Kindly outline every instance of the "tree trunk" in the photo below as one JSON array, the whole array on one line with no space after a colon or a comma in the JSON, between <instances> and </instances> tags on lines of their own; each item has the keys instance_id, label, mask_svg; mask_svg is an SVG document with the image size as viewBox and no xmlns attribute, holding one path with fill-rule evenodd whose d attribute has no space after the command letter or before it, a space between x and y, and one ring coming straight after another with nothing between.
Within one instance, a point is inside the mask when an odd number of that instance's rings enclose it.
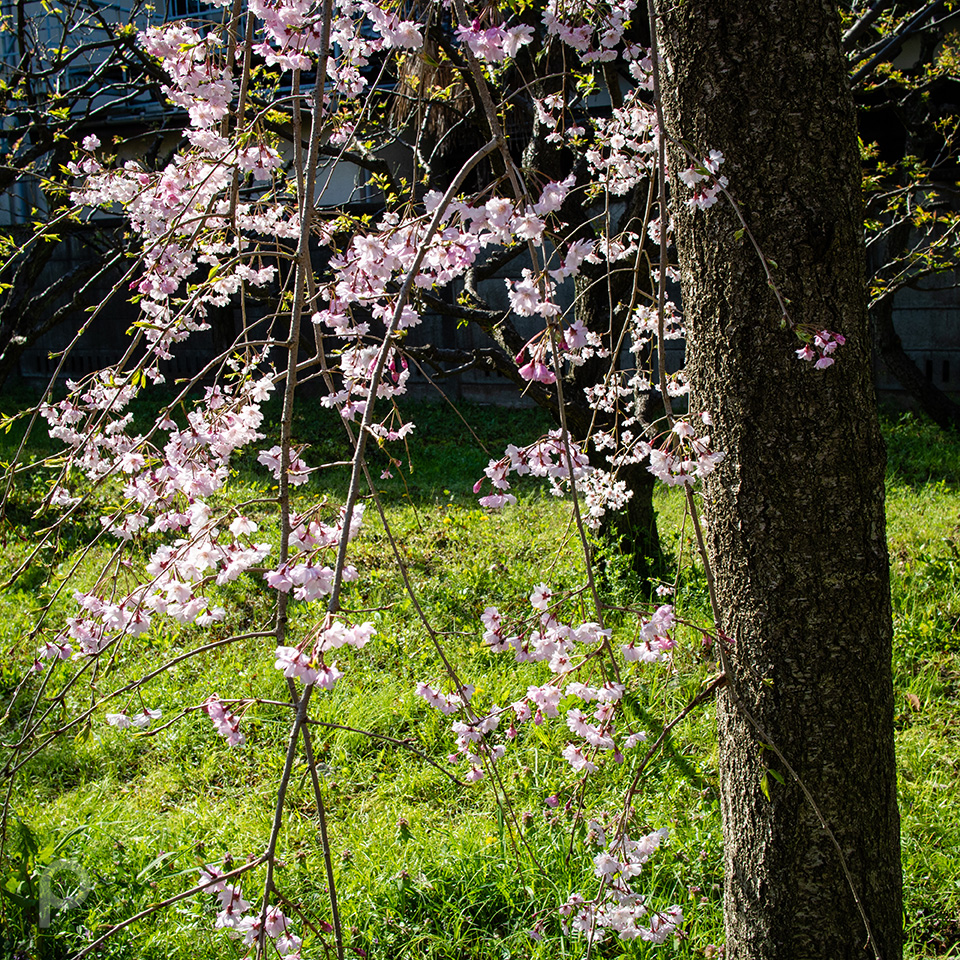
<instances>
[{"instance_id":1,"label":"tree trunk","mask_svg":"<svg viewBox=\"0 0 960 960\"><path fill-rule=\"evenodd\" d=\"M633 493L622 510L605 514L599 533L613 552L629 556L630 568L640 582L651 587L664 572L664 557L660 543L653 497L656 481L644 463L622 465L616 476ZM576 280L576 318L613 350L620 341L628 316L623 303L635 300L635 287L648 292L652 289L648 272L621 271L603 281L586 269ZM584 390L603 381L609 372L610 358L595 357L571 370L565 389L567 419L577 439L585 438L592 430L607 430L619 433L619 425L631 411L622 410L616 415L594 410L586 401ZM658 416L663 410L651 393L636 400L644 405L644 419L652 419L651 407L656 404ZM590 446L589 453L593 466L608 470L607 450L597 452ZM635 424L631 428L635 435L640 428Z\"/></svg>"},{"instance_id":2,"label":"tree trunk","mask_svg":"<svg viewBox=\"0 0 960 960\"><path fill-rule=\"evenodd\" d=\"M720 627L731 640L731 686L719 702L720 770L725 846L725 919L730 960L839 960L877 955L892 960L902 955L901 888L891 669L891 622L883 497L884 456L871 381L855 127L834 4L826 0L771 0L756 4L733 0L657 0L673 170L690 165L676 144L689 144L699 157L716 148L727 157L723 170L762 251L779 265L773 273L795 324L840 332L848 338L833 367L820 371L796 358L797 338L781 325L781 312L734 211L724 200L709 211L688 210L676 174L676 218L694 409L712 412L714 442L728 457L704 489L708 546L716 579ZM838 854L811 805L765 742L772 742L793 766L834 832L873 932L872 948ZM768 767L784 778L784 785L764 773Z\"/></svg>"},{"instance_id":3,"label":"tree trunk","mask_svg":"<svg viewBox=\"0 0 960 960\"><path fill-rule=\"evenodd\" d=\"M894 289L873 302L870 311L870 324L874 350L890 374L919 406L921 410L943 429L960 430L960 406L938 388L921 371L916 363L906 352L893 320L894 297L898 290ZM909 253L912 228L912 221L905 217L885 230L883 242L874 245L872 257L868 255L868 271L872 265L876 276L886 272L885 264L899 265Z\"/></svg>"},{"instance_id":4,"label":"tree trunk","mask_svg":"<svg viewBox=\"0 0 960 960\"><path fill-rule=\"evenodd\" d=\"M934 384L919 368L914 360L906 353L893 321L893 296L878 301L871 310L872 330L876 351L888 371L917 403L922 411L944 430L960 431L960 406Z\"/></svg>"}]
</instances>

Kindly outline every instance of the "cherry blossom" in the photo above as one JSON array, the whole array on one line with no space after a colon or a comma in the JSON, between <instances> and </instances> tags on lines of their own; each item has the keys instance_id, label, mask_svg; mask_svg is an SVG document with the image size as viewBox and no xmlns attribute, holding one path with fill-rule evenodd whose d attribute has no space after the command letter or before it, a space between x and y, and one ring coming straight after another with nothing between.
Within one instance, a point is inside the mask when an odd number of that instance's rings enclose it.
<instances>
[{"instance_id":1,"label":"cherry blossom","mask_svg":"<svg viewBox=\"0 0 960 960\"><path fill-rule=\"evenodd\" d=\"M803 347L796 350L796 354L799 359L807 361L814 361L814 367L818 370L826 369L833 365L835 361L833 355L838 348L846 343L846 338L840 334L823 329L810 332L801 329L797 331L799 336L806 341Z\"/></svg>"},{"instance_id":2,"label":"cherry blossom","mask_svg":"<svg viewBox=\"0 0 960 960\"><path fill-rule=\"evenodd\" d=\"M207 714L217 730L218 735L224 737L230 746L242 745L246 741L243 733L239 731L239 718L224 707L218 697L214 694L207 699L202 706L202 710Z\"/></svg>"},{"instance_id":3,"label":"cherry blossom","mask_svg":"<svg viewBox=\"0 0 960 960\"><path fill-rule=\"evenodd\" d=\"M87 376L38 407L52 437L63 445L63 470L50 488L49 504L67 517L82 504L74 486L104 494L95 522L122 572L76 592L65 620L38 636L34 665L42 680L115 649L134 654L157 624L179 623L190 636L226 619L231 587L243 578L277 605L279 626L269 641L275 669L298 687L331 691L343 674L333 657L359 656L376 634L375 624L338 606L340 588L365 576L354 546L364 515L354 485L347 503L332 509L308 499L317 450L277 436L264 411L278 384L291 401L299 370L323 384L321 400L360 435L391 451L416 428L392 402L407 393L412 375L407 343L437 299L470 294L478 272L505 252L525 251L522 269L492 282L524 332L510 349L521 380L558 392L586 361L609 359L610 372L569 402L587 403L610 428L576 440L560 429L490 460L473 490L484 508L519 505L512 486L521 477L543 478L556 496L576 497L583 527L595 530L632 495L617 471L640 462L665 485L691 488L725 460L709 412L644 422L639 399L651 389L682 397L689 391L684 372L658 374L651 354L685 335L680 309L663 295L619 304L626 327L621 345L608 341L568 310L574 281L586 268L634 271L654 244L667 250L674 227L652 187L665 185L678 203L708 215L729 188L721 152L700 144L682 169L657 169L662 137L652 96L654 66L650 51L624 39L637 3L546 0L537 23L518 21L509 9L456 11L449 38L483 81L526 71L526 51L565 48L585 75L607 63L623 81L622 97L604 111L588 110L573 88L531 96L532 84L509 106L536 116L536 138L576 153L575 173L556 180L524 169L464 191L434 191L435 170L373 214L333 209L293 160L298 150L277 133L274 107L287 110L293 97L326 161L339 151L379 162L383 141L371 132L365 95L379 68L423 49L428 28L409 9L366 0L333 0L326 25L323 5L299 0L248 0L252 46L213 22L171 22L137 31L138 55L151 60L181 127L155 159L109 155L95 134L84 137L68 164L70 198L79 216L122 216L139 255L126 281L137 306L135 361ZM449 718L451 758L467 781L480 782L536 724L561 726L563 783L579 784L645 741L624 706L647 672L670 662L683 634L671 603L646 611L616 633L603 622L604 610L552 584L544 577L496 606L481 598L480 639L484 654L509 656L517 672L502 706L454 674L415 686L427 706ZM591 857L600 892L592 901L574 892L561 909L567 929L598 941L607 934L660 944L681 928L680 907L655 908L635 886L667 832L636 833L634 822L590 828L601 849ZM164 379L163 369L192 336L209 328L210 311L243 304L245 336L150 426L139 424L130 403ZM207 866L200 880L219 902L215 924L249 948L266 936L279 956L299 957L302 941L276 904L254 907L217 866ZM276 482L281 528L225 498L237 456L247 450ZM568 224L571 200L591 217L609 201L651 187L648 214L618 231L608 213L583 227ZM245 744L240 715L250 703L211 695L198 707L231 747ZM828 369L846 338L827 329L798 329L798 358ZM161 709L128 706L104 716L108 726L143 731L161 716ZM293 316L298 309L317 340L316 357L297 353ZM252 293L279 304L266 322L246 317ZM242 69L253 57L264 85L252 100ZM307 95L299 73L313 72L327 84ZM653 280L677 279L674 265L655 262ZM274 103L267 91L274 79L284 92ZM567 786L546 799L557 808Z\"/></svg>"}]
</instances>

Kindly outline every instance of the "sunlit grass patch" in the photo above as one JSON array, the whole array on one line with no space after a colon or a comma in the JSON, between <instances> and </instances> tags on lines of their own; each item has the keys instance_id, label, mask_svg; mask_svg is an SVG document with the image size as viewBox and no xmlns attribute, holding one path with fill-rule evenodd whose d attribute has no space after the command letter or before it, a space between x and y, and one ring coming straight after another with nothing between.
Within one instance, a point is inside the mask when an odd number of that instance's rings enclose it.
<instances>
[{"instance_id":1,"label":"sunlit grass patch","mask_svg":"<svg viewBox=\"0 0 960 960\"><path fill-rule=\"evenodd\" d=\"M530 590L541 581L559 589L580 587L584 570L568 505L529 481L518 485L519 503L494 514L478 509L471 489L489 457L443 407L413 413L422 430L409 444L413 471L378 483L390 535L366 491L364 526L350 553L362 576L343 593L345 613L374 623L377 635L363 651L337 651L343 677L332 691L314 695L311 731L322 784L348 946L372 957L582 957L584 942L563 935L555 911L573 890L589 895L595 883L585 815L615 818L641 750L578 792L570 766L557 754L569 737L562 721L523 727L498 768L510 805L497 809L489 778L469 788L456 783L464 768L447 760L454 747L449 722L413 692L419 680L442 684L445 665L398 577L403 568L450 662L476 685L478 704L506 704L521 696L537 671L519 678L512 656L484 648L479 615L492 602L509 614L528 614ZM263 850L292 716L283 679L274 666L274 639L264 637L225 645L185 660L144 688L129 688L28 763L17 782L12 808L37 839L35 854L6 850L0 887L15 888L43 872L42 849L79 862L96 877L96 890L75 913L64 912L44 935L52 955L62 955L153 902L190 888L202 863L243 860ZM953 487L898 471L888 484L888 522L893 578L896 698L909 957L947 956L958 948L950 919L960 911L958 691L960 574L955 544L960 500ZM639 780L633 802L638 830L670 827L671 837L642 875L654 903L683 905L688 939L659 948L660 957L698 957L721 940L722 843L718 803L713 703L708 703L677 726ZM117 647L108 667L77 684L49 724L58 724L138 676L221 636L268 629L275 610L254 571L209 592L227 611L226 621L208 630L168 623ZM277 888L295 918L328 916L316 803L306 766L297 761L286 800ZM716 672L695 626L680 628L673 667L650 667L630 685L624 709L651 742ZM215 899L201 895L122 933L105 949L107 957L232 957L227 935L214 929ZM0 671L0 691L8 698L35 652L26 641L35 615L52 597L54 577L77 563L80 540L62 539L30 583L0 596L0 636L15 655ZM674 600L693 625L709 619L705 583L683 524L683 499L674 490L655 497L667 553L684 558ZM514 425L532 441L545 426L538 415L473 410L492 455L499 457ZM246 743L230 749L197 706L211 693L236 698ZM250 455L238 465L236 493L217 501L218 510L276 495L270 478ZM343 496L342 481L322 472L296 493L295 510L309 510L328 497L320 516L333 519ZM104 726L104 711L161 707L167 728L146 736ZM645 606L646 596L624 565L611 565L599 588L612 606ZM289 609L292 636L301 637L318 623L319 605L294 602ZM79 562L79 584L89 586L113 548L105 540ZM243 507L273 543L278 535L266 503ZM636 619L608 609L615 644L630 640ZM6 569L21 561L30 533L7 540ZM28 711L18 706L3 731L6 740L23 729ZM653 947L616 944L616 956L652 957ZM315 420L303 419L303 442L325 443ZM55 599L49 616L64 617L73 601L67 594ZM240 882L248 900L262 895L253 875ZM891 429L892 464L905 428ZM572 598L563 616L586 614ZM949 464L954 441L939 436ZM29 928L29 912L10 915Z\"/></svg>"}]
</instances>

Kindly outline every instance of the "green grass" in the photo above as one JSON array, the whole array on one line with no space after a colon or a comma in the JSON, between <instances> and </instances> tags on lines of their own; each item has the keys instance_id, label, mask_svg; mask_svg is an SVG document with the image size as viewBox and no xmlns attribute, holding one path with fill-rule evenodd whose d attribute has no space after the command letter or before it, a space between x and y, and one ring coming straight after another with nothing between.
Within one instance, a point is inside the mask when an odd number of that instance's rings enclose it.
<instances>
[{"instance_id":1,"label":"green grass","mask_svg":"<svg viewBox=\"0 0 960 960\"><path fill-rule=\"evenodd\" d=\"M960 702L960 439L908 414L885 424L888 447L887 509L894 625L894 658L898 767L905 890L905 915L909 957L960 957L960 727L957 722Z\"/></svg>"},{"instance_id":2,"label":"green grass","mask_svg":"<svg viewBox=\"0 0 960 960\"><path fill-rule=\"evenodd\" d=\"M517 822L497 811L488 782L461 788L426 758L448 769L449 723L414 694L415 684L442 678L443 665L410 600L397 588L397 566L385 531L371 503L352 557L364 576L347 590L343 604L375 622L378 634L366 649L338 657L344 677L331 693L317 693L313 717L411 743L419 754L393 742L317 725L314 732L348 945L368 957L481 958L582 956L582 942L560 935L555 909L572 891L591 891L592 868L577 800L567 804L574 778L556 750L567 740L563 725L525 726L499 766ZM259 854L269 833L273 798L291 720L289 709L261 701L284 699L270 641L225 646L158 676L142 699L171 718L211 694L252 699L243 712L244 746L229 749L203 714L192 712L152 737L106 728L101 716L42 751L16 781L10 834L0 873L7 922L0 955L64 957L123 918L194 884L199 864ZM893 580L897 722L909 958L960 956L960 745L956 721L960 684L960 561L957 550L960 509L960 442L908 417L889 423L888 523ZM391 530L427 617L441 635L446 657L477 685L477 703L507 703L525 693L512 659L481 648L478 615L489 602L520 612L534 582L575 588L583 575L566 506L529 481L519 486L520 504L493 516L477 509L471 488L489 459L453 411L440 405L417 407L409 463L379 484ZM654 903L683 905L688 938L656 950L660 957L696 958L722 940L722 859L711 704L681 723L645 774L634 805L643 829L672 828L670 842L644 869ZM92 503L67 533L39 555L26 581L0 595L0 639L10 654L0 665L0 697L7 701L34 652L31 624L47 602L52 622L71 613L70 596L54 597L55 582L70 566L101 511ZM285 810L277 884L290 916L329 919L313 792L303 763L295 766ZM241 957L244 949L213 928L214 897L187 899L109 940L102 956L121 958ZM211 632L170 624L118 649L107 667L73 687L50 724L61 723L100 695L210 639ZM676 669L654 668L631 691L629 711L651 738L694 695L711 670L693 630L682 634ZM34 926L38 880L56 859L79 862L94 880L81 906L61 912L45 932ZM463 414L495 457L520 434L531 440L547 426L538 413L469 406ZM37 543L31 511L45 487L39 476L19 485L4 536L0 575L6 577ZM273 616L249 575L218 591L229 617L213 636L259 629ZM294 428L311 461L347 458L333 418L319 408L302 414ZM583 808L595 816L615 816L630 771L627 763L588 785ZM269 496L273 480L250 453L238 461L233 498ZM296 493L303 509L328 496L330 518L344 493L343 479L324 473ZM677 496L657 495L664 544L676 555L682 507ZM677 601L694 619L706 610L702 577L688 570ZM602 586L620 602L637 602L638 586L617 565ZM105 543L79 564L78 584L91 585L110 548ZM651 947L616 943L596 949L596 956L650 957ZM293 604L291 630L301 635L318 617L308 605ZM27 714L19 705L0 732L10 743ZM307 931L307 956L319 956L322 933ZM110 704L139 710L140 694L131 692ZM13 428L0 453L7 460L18 435ZM28 451L33 458L50 452L39 439ZM256 898L253 878L240 882L248 899ZM387 464L375 450L375 477ZM264 537L276 533L262 511ZM529 937L542 921L542 941Z\"/></svg>"}]
</instances>

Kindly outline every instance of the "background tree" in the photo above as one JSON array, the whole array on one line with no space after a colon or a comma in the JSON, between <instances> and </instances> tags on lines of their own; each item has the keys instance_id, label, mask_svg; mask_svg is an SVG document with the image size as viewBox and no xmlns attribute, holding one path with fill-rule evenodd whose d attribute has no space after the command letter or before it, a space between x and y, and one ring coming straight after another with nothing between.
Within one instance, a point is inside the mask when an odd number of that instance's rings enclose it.
<instances>
[{"instance_id":1,"label":"background tree","mask_svg":"<svg viewBox=\"0 0 960 960\"><path fill-rule=\"evenodd\" d=\"M944 428L960 426L960 408L906 352L894 323L894 299L901 290L948 291L957 289L958 238L957 185L958 179L956 134L960 120L960 87L957 82L957 20L952 2L904 3L888 1L853 5L845 12L843 45L849 56L862 140L870 312L876 354L890 374L929 417Z\"/></svg>"},{"instance_id":2,"label":"background tree","mask_svg":"<svg viewBox=\"0 0 960 960\"><path fill-rule=\"evenodd\" d=\"M748 230L771 261L779 298L771 292L738 215L729 205L705 214L676 205L694 408L712 412L716 442L728 455L704 492L718 631L730 637L728 685L720 700L720 771L725 843L725 915L728 955L737 960L901 955L900 858L893 735L890 602L884 524L883 454L871 381L855 125L835 7L829 0L657 3L662 34L666 115L674 167L687 165L681 144L708 145L724 151ZM792 356L797 337L826 329L847 337L834 367L819 371ZM811 799L836 837L839 854Z\"/></svg>"},{"instance_id":3,"label":"background tree","mask_svg":"<svg viewBox=\"0 0 960 960\"><path fill-rule=\"evenodd\" d=\"M0 387L19 366L21 355L45 333L65 322L80 327L87 308L99 303L124 271L122 228L114 218L87 225L59 215L63 208L62 174L84 138L101 132L111 148L156 158L163 142L166 111L159 88L160 74L135 43L134 22L146 19L140 0L134 0L124 23L99 5L75 2L39 10L32 4L18 3L2 18L0 74L0 204L3 216L0 248Z\"/></svg>"},{"instance_id":4,"label":"background tree","mask_svg":"<svg viewBox=\"0 0 960 960\"><path fill-rule=\"evenodd\" d=\"M587 241L631 232L636 245L616 271L608 271L605 264L585 264L570 294L572 314L611 354L566 369L564 415L575 437L586 438L594 429L617 431L624 416L620 408L604 413L591 406L584 392L605 376L625 386L635 370L635 360L626 353L631 343L631 316L636 307L651 304L650 255L645 216L651 181L646 179L629 189L585 202L582 194L568 198L561 209L569 238ZM622 103L622 89L634 83L623 61L600 70L579 67L539 30L497 82L507 104L504 114L512 159L527 178L563 180L566 176L584 176L590 139L559 136L558 130L579 124L584 132L596 118L609 116L610 106ZM448 174L451 161L462 151L476 149L491 134L480 104L478 85L448 24L437 23L428 31L428 58L407 58L398 75L411 100L392 101L385 141L403 143L414 161L412 181L437 188ZM407 353L441 378L476 365L502 375L560 423L557 391L521 377L519 357L531 331L521 329L515 316L502 306L502 290L492 291L492 279L517 274L529 261L522 243L472 268L457 298L424 295L424 303L442 316L471 323L492 341L492 347L437 349L436 345L409 346ZM642 464L624 464L617 475L632 494L623 510L606 518L603 530L632 558L633 571L643 580L662 572L662 558L653 503L654 478ZM643 387L633 390L630 405L648 425L662 410L653 390ZM629 30L633 43L649 42L643 16ZM488 29L500 20L495 11L487 10L480 25ZM596 466L608 466L603 451L590 451ZM528 14L531 32L538 19Z\"/></svg>"}]
</instances>

